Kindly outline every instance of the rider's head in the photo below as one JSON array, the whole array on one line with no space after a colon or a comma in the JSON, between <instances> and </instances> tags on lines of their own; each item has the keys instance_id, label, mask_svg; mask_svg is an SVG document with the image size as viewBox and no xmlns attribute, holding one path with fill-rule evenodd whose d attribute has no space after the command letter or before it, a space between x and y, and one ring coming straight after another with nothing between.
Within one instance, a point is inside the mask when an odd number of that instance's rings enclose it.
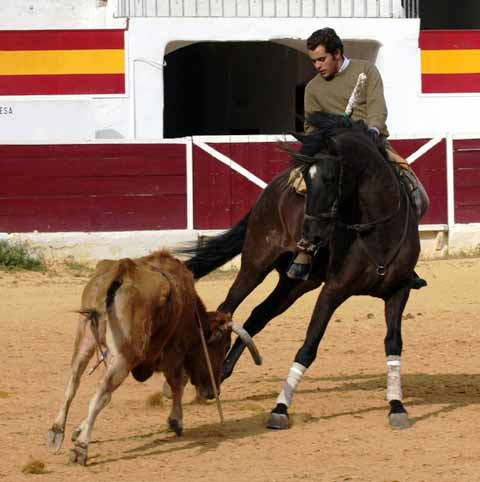
<instances>
[{"instance_id":1,"label":"rider's head","mask_svg":"<svg viewBox=\"0 0 480 482\"><path fill-rule=\"evenodd\" d=\"M307 40L307 44L308 54L315 68L321 76L328 80L333 78L340 68L344 60L343 53L343 44L341 40L333 29L327 27L313 32Z\"/></svg>"}]
</instances>

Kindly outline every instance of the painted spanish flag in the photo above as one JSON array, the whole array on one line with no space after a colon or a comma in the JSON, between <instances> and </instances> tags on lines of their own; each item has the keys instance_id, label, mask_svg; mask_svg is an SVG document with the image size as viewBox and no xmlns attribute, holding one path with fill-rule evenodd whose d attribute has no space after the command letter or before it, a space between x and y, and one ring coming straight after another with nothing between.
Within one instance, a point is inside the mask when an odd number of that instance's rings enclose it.
<instances>
[{"instance_id":1,"label":"painted spanish flag","mask_svg":"<svg viewBox=\"0 0 480 482\"><path fill-rule=\"evenodd\" d=\"M124 30L51 30L33 31L0 31L0 95L116 94L125 93L125 61Z\"/></svg>"},{"instance_id":2,"label":"painted spanish flag","mask_svg":"<svg viewBox=\"0 0 480 482\"><path fill-rule=\"evenodd\" d=\"M480 30L429 30L421 32L420 37L422 81L422 93L465 93L480 92Z\"/></svg>"}]
</instances>

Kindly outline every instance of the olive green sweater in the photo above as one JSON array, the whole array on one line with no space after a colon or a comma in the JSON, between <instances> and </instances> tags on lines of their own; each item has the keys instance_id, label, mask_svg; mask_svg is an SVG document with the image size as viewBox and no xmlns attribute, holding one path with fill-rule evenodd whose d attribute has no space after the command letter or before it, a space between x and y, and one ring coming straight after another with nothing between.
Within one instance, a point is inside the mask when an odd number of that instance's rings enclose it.
<instances>
[{"instance_id":1,"label":"olive green sweater","mask_svg":"<svg viewBox=\"0 0 480 482\"><path fill-rule=\"evenodd\" d=\"M389 133L386 126L387 110L383 88L383 83L379 72L375 66L366 60L350 59L349 65L341 72L328 81L318 74L307 84L305 92L305 118L308 114L318 111L336 114L340 114L344 112L351 94L356 84L359 74L363 72L367 77L366 83L360 92L359 101L352 114L353 120L364 120L368 126L377 128L381 134L388 137ZM305 121L305 131L310 132L314 129Z\"/></svg>"}]
</instances>

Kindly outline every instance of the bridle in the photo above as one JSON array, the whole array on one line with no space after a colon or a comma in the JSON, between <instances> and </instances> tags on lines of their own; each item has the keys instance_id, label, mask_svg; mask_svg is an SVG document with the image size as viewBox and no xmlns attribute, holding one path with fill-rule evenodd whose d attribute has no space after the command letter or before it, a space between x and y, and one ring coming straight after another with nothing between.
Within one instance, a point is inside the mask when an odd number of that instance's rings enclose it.
<instances>
[{"instance_id":1,"label":"bridle","mask_svg":"<svg viewBox=\"0 0 480 482\"><path fill-rule=\"evenodd\" d=\"M344 166L342 162L340 162L340 170L338 178L337 187L337 195L329 211L321 213L314 215L308 214L305 209L304 219L309 220L314 220L319 222L328 223L335 222L338 220L339 200L341 199L343 184L344 170Z\"/></svg>"}]
</instances>

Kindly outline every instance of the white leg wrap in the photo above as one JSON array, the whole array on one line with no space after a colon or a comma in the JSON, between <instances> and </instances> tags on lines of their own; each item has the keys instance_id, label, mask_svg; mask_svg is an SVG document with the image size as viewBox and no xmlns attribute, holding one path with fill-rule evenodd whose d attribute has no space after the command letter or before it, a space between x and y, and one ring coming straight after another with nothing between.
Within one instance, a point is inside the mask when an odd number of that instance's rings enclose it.
<instances>
[{"instance_id":1,"label":"white leg wrap","mask_svg":"<svg viewBox=\"0 0 480 482\"><path fill-rule=\"evenodd\" d=\"M387 390L386 397L388 402L393 400L397 400L402 401L403 396L402 392L401 383L401 356L391 355L387 357Z\"/></svg>"},{"instance_id":2,"label":"white leg wrap","mask_svg":"<svg viewBox=\"0 0 480 482\"><path fill-rule=\"evenodd\" d=\"M306 370L306 367L296 362L294 362L291 367L286 381L284 384L282 391L278 397L276 403L279 404L284 404L288 407L291 405L294 393Z\"/></svg>"}]
</instances>

